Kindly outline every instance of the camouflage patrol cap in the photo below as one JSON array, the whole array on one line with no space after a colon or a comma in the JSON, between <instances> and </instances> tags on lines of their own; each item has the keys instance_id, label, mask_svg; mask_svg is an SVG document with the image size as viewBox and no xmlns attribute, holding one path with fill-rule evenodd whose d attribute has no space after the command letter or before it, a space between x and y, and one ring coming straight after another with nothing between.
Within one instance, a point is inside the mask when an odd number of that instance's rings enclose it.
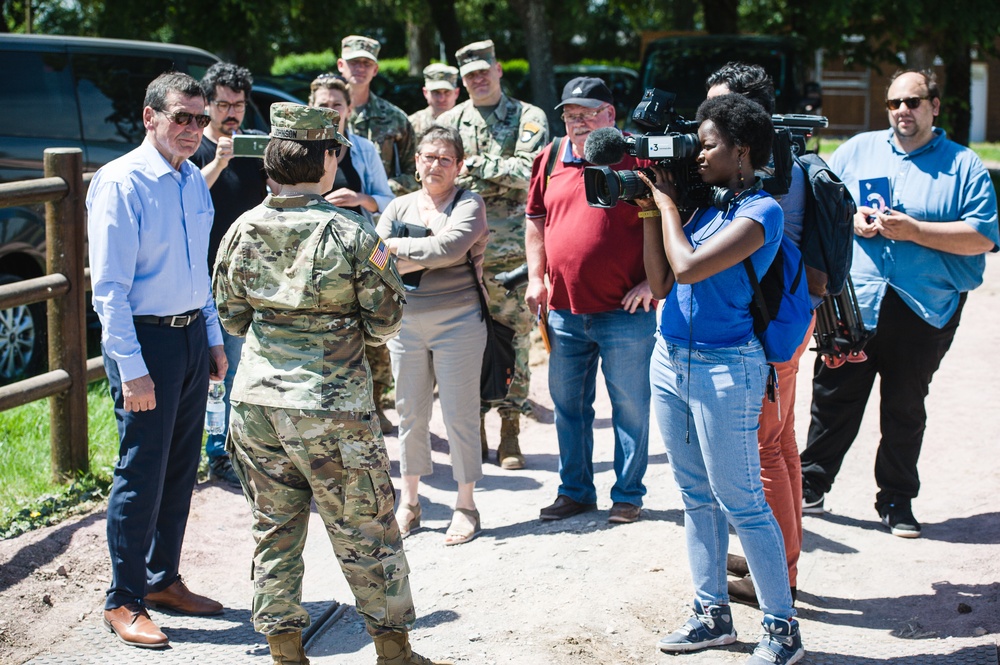
<instances>
[{"instance_id":1,"label":"camouflage patrol cap","mask_svg":"<svg viewBox=\"0 0 1000 665\"><path fill-rule=\"evenodd\" d=\"M492 40L484 40L486 41L475 42L465 46L456 52L456 56L460 69L461 76L466 76L473 72L490 68L496 61L494 44Z\"/></svg>"},{"instance_id":2,"label":"camouflage patrol cap","mask_svg":"<svg viewBox=\"0 0 1000 665\"><path fill-rule=\"evenodd\" d=\"M375 39L368 37L356 35L350 35L342 39L342 54L341 56L343 60L350 60L358 58L367 58L377 63L380 50L380 43Z\"/></svg>"},{"instance_id":3,"label":"camouflage patrol cap","mask_svg":"<svg viewBox=\"0 0 1000 665\"><path fill-rule=\"evenodd\" d=\"M457 89L458 69L441 63L435 63L429 65L423 69L423 74L425 83L424 87L428 90L453 90Z\"/></svg>"},{"instance_id":4,"label":"camouflage patrol cap","mask_svg":"<svg viewBox=\"0 0 1000 665\"><path fill-rule=\"evenodd\" d=\"M270 111L271 125L270 138L304 141L335 140L346 146L352 145L338 130L340 115L336 110L317 107L311 107L289 102L279 102L271 105Z\"/></svg>"}]
</instances>

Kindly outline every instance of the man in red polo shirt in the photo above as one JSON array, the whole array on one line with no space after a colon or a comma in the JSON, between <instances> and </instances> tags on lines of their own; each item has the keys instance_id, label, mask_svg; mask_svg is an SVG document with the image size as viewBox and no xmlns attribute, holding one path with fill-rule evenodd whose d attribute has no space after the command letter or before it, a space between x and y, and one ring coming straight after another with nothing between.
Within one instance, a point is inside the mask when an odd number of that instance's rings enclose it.
<instances>
[{"instance_id":1,"label":"man in red polo shirt","mask_svg":"<svg viewBox=\"0 0 1000 665\"><path fill-rule=\"evenodd\" d=\"M650 398L649 363L654 341L655 305L645 276L642 253L643 232L637 206L621 204L612 208L593 208L587 205L584 188L584 144L595 129L615 126L614 96L600 78L579 77L566 84L560 105L568 135L545 148L534 160L526 212L526 252L530 275L525 299L532 312L548 312L548 333L552 348L549 360L549 389L553 401L560 454L560 485L555 503L539 511L542 520L557 520L596 509L596 491L593 480L593 425L597 367L599 359L611 401L615 440L614 466L617 480L611 491L610 523L626 523L638 520L645 489L642 481L647 466ZM612 168L634 170L639 164L628 154ZM551 151L558 150L550 175L548 167Z\"/></svg>"}]
</instances>

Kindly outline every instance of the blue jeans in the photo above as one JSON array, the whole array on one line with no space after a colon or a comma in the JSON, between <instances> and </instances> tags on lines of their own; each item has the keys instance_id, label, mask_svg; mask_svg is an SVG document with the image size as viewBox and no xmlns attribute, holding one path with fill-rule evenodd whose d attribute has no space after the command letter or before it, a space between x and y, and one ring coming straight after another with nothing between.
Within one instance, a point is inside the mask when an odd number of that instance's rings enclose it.
<instances>
[{"instance_id":1,"label":"blue jeans","mask_svg":"<svg viewBox=\"0 0 1000 665\"><path fill-rule=\"evenodd\" d=\"M617 480L611 491L612 500L641 506L646 490L642 482L647 465L648 451L650 388L647 378L655 331L655 312L639 311L633 314L620 310L591 314L574 314L567 310L551 310L548 315L549 334L552 349L549 361L549 391L554 404L555 425L560 449L560 485L558 493L581 503L596 503L593 463L593 431L596 378L599 359L612 405L612 417L615 437L614 468Z\"/></svg>"},{"instance_id":2,"label":"blue jeans","mask_svg":"<svg viewBox=\"0 0 1000 665\"><path fill-rule=\"evenodd\" d=\"M208 435L205 445L205 452L210 461L219 457L226 456L225 443L229 428L230 414L230 397L232 392L234 379L239 363L245 338L232 335L222 329L224 348L228 363L228 369L224 381L226 391L223 399L225 406L225 428L222 434Z\"/></svg>"},{"instance_id":3,"label":"blue jeans","mask_svg":"<svg viewBox=\"0 0 1000 665\"><path fill-rule=\"evenodd\" d=\"M756 338L742 346L718 349L692 350L657 338L651 362L652 405L684 503L687 549L697 598L705 605L728 604L726 561L729 535L728 524L732 523L743 546L762 611L784 620L794 615L783 541L779 526L764 498L757 438L758 421L767 369L762 348Z\"/></svg>"}]
</instances>

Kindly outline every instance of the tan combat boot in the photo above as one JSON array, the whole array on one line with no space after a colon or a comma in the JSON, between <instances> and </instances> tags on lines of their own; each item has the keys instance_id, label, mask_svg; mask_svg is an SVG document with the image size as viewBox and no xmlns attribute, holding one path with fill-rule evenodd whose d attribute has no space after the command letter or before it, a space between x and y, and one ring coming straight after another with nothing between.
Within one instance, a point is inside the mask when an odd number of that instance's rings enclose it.
<instances>
[{"instance_id":1,"label":"tan combat boot","mask_svg":"<svg viewBox=\"0 0 1000 665\"><path fill-rule=\"evenodd\" d=\"M489 449L486 432L485 423L485 413L480 413L480 425L481 447L482 461L486 463L489 459Z\"/></svg>"},{"instance_id":2,"label":"tan combat boot","mask_svg":"<svg viewBox=\"0 0 1000 665\"><path fill-rule=\"evenodd\" d=\"M378 417L381 431L384 435L390 434L394 427L386 415L383 410L383 403L388 386L381 383L373 383L373 396L376 412L376 416Z\"/></svg>"},{"instance_id":3,"label":"tan combat boot","mask_svg":"<svg viewBox=\"0 0 1000 665\"><path fill-rule=\"evenodd\" d=\"M404 632L393 632L373 637L375 647L377 655L377 665L452 665L451 661L434 661L413 652L408 640L408 634Z\"/></svg>"},{"instance_id":4,"label":"tan combat boot","mask_svg":"<svg viewBox=\"0 0 1000 665\"><path fill-rule=\"evenodd\" d=\"M309 665L309 661L305 654L300 631L267 635L267 641L273 661L272 665Z\"/></svg>"},{"instance_id":5,"label":"tan combat boot","mask_svg":"<svg viewBox=\"0 0 1000 665\"><path fill-rule=\"evenodd\" d=\"M501 438L498 448L497 459L502 469L509 470L517 470L525 468L525 459L519 448L519 422L520 414L515 412L501 414Z\"/></svg>"}]
</instances>

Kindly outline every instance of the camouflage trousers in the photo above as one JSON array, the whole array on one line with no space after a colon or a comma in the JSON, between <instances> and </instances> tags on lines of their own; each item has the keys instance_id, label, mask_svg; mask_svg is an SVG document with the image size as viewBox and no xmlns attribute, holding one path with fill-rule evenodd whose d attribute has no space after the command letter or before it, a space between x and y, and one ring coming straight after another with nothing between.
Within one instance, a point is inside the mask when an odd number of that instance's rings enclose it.
<instances>
[{"instance_id":1,"label":"camouflage trousers","mask_svg":"<svg viewBox=\"0 0 1000 665\"><path fill-rule=\"evenodd\" d=\"M515 331L514 344L516 356L515 373L506 398L496 402L483 402L480 410L485 413L495 406L501 415L527 413L530 409L528 402L530 379L529 354L530 344L530 335L535 318L524 301L522 291L507 295L505 288L492 279L494 274L519 267L520 261L511 266L503 265L498 267L484 266L484 279L489 297L489 307L492 317Z\"/></svg>"},{"instance_id":2,"label":"camouflage trousers","mask_svg":"<svg viewBox=\"0 0 1000 665\"><path fill-rule=\"evenodd\" d=\"M301 602L304 565L302 555L306 539L311 503L314 499L337 558L356 599L357 608L372 635L409 629L415 617L408 579L409 570L394 512L394 491L388 474L389 462L381 434L370 413L357 420L355 414L271 407L234 402L227 448L253 513L252 533L256 543L251 574L254 590L252 613L255 630L266 635L303 630L311 621Z\"/></svg>"}]
</instances>

